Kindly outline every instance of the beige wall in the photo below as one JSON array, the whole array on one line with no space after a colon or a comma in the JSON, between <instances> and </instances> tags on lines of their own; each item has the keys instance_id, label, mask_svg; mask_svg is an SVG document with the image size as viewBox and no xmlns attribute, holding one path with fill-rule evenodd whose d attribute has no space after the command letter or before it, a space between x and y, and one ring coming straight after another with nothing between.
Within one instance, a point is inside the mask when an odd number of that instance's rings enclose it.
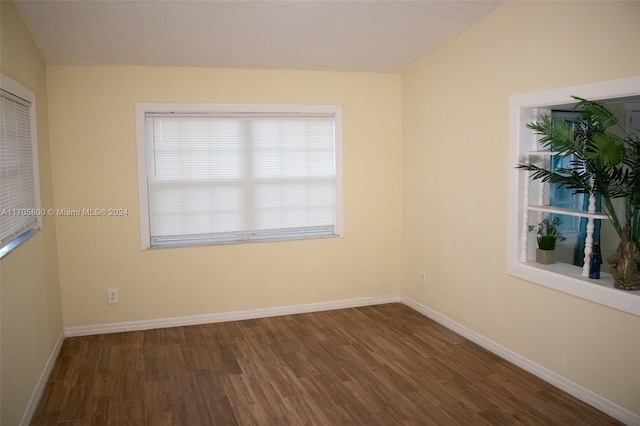
<instances>
[{"instance_id":1,"label":"beige wall","mask_svg":"<svg viewBox=\"0 0 640 426\"><path fill-rule=\"evenodd\" d=\"M403 73L403 286L403 293L479 333L640 415L640 318L505 275L507 170L515 164L508 164L508 98L510 94L560 87L640 74L640 2L514 2L506 4L471 28L434 51ZM427 270L428 285L422 289L418 284L418 270Z\"/></svg>"},{"instance_id":2,"label":"beige wall","mask_svg":"<svg viewBox=\"0 0 640 426\"><path fill-rule=\"evenodd\" d=\"M507 140L507 101L510 94L640 74L640 2L516 2L507 4L400 74L377 74L243 70L48 66L45 85L43 64L11 3L2 2L2 72L37 92L43 205L60 209L127 208L130 216L117 218L56 217L58 262L52 216L45 218L44 231L0 262L2 351L1 424L16 424L61 330L58 268L65 327L213 313L403 293L538 363L635 412L640 414L640 318L505 275ZM336 239L140 251L134 111L134 102L218 102L339 104L344 106L345 237ZM120 288L120 304L106 305L106 289ZM427 271L427 288L417 285L419 270ZM47 142L47 94L49 107L51 154Z\"/></svg>"},{"instance_id":3,"label":"beige wall","mask_svg":"<svg viewBox=\"0 0 640 426\"><path fill-rule=\"evenodd\" d=\"M62 318L57 263L56 237L53 217L45 217L42 231L0 260L0 296L1 370L0 374L1 410L0 425L15 425L19 423L47 362L62 332ZM11 2L1 1L0 69L3 74L27 87L36 94L38 146L41 199L43 208L53 207L48 128L45 64Z\"/></svg>"},{"instance_id":4,"label":"beige wall","mask_svg":"<svg viewBox=\"0 0 640 426\"><path fill-rule=\"evenodd\" d=\"M401 251L401 83L399 74L383 74L125 67L77 67L51 66L47 68L55 200L57 209L128 208L128 217L57 217L59 263L65 327L217 313L345 299L399 294ZM337 104L344 107L344 238L140 251L134 104L138 102L183 102ZM107 288L119 287L120 304L106 305Z\"/></svg>"}]
</instances>

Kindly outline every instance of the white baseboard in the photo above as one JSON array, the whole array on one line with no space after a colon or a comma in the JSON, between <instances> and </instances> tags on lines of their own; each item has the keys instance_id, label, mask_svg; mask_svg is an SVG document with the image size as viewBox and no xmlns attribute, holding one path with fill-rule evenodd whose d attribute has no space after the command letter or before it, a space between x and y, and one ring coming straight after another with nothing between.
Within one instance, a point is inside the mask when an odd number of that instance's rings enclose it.
<instances>
[{"instance_id":1,"label":"white baseboard","mask_svg":"<svg viewBox=\"0 0 640 426\"><path fill-rule=\"evenodd\" d=\"M147 320L83 326L66 327L64 331L66 337L90 335L173 327L242 320L271 317L276 316L324 311L397 302L401 301L401 295L386 295L388 296L367 297L287 306L240 311L236 311L219 313Z\"/></svg>"},{"instance_id":2,"label":"white baseboard","mask_svg":"<svg viewBox=\"0 0 640 426\"><path fill-rule=\"evenodd\" d=\"M640 425L640 415L631 411L556 373L507 348L466 327L406 296L401 296L401 302L455 332L492 352L502 358L533 374L560 389L628 425Z\"/></svg>"},{"instance_id":3,"label":"white baseboard","mask_svg":"<svg viewBox=\"0 0 640 426\"><path fill-rule=\"evenodd\" d=\"M31 421L45 390L48 381L64 341L65 336L63 332L61 332L55 344L42 372L30 399L26 409L20 422L20 426L25 426L29 425Z\"/></svg>"}]
</instances>

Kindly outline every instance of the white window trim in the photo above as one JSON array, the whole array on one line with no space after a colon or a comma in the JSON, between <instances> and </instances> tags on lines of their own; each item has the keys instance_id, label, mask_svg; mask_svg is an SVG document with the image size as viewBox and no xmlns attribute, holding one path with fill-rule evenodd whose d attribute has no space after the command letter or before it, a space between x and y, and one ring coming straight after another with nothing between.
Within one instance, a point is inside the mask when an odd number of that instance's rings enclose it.
<instances>
[{"instance_id":1,"label":"white window trim","mask_svg":"<svg viewBox=\"0 0 640 426\"><path fill-rule=\"evenodd\" d=\"M544 265L520 261L519 256L523 239L521 234L523 213L523 201L525 173L514 167L522 160L524 152L530 149L530 142L533 136L531 130L526 128L526 124L538 119L537 109L560 105L576 103L570 96L579 96L594 101L627 97L640 95L640 75L619 79L542 91L512 95L509 102L509 162L508 167L507 274L597 303L640 316L640 292L628 291L613 288L612 282L606 279L592 280L581 276L581 268L564 264Z\"/></svg>"},{"instance_id":2,"label":"white window trim","mask_svg":"<svg viewBox=\"0 0 640 426\"><path fill-rule=\"evenodd\" d=\"M0 248L0 259L5 256L17 247L29 239L42 229L41 199L40 197L39 174L38 147L37 138L36 113L36 98L34 93L26 87L1 73L0 76L0 87L1 89L30 103L29 109L31 144L32 142L32 157L33 165L32 170L34 182L35 204L37 212L35 213L37 226L26 231L4 246Z\"/></svg>"},{"instance_id":3,"label":"white window trim","mask_svg":"<svg viewBox=\"0 0 640 426\"><path fill-rule=\"evenodd\" d=\"M336 201L335 236L343 236L343 161L342 138L343 130L342 107L334 105L302 105L280 104L226 104L204 103L137 103L135 107L136 121L136 133L138 173L140 228L141 246L142 250L155 249L151 244L149 217L146 159L146 143L145 114L149 112L170 113L243 113L262 112L296 114L325 113L334 115L335 137Z\"/></svg>"}]
</instances>

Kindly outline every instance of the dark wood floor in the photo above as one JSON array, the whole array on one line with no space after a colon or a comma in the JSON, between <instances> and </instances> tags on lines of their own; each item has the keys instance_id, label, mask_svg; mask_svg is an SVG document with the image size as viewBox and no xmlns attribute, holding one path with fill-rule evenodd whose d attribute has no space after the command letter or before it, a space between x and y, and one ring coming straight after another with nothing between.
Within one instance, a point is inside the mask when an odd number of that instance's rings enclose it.
<instances>
[{"instance_id":1,"label":"dark wood floor","mask_svg":"<svg viewBox=\"0 0 640 426\"><path fill-rule=\"evenodd\" d=\"M218 424L299 425L381 425L518 424L557 425L590 424L595 425L618 424L615 420L474 344L402 304L376 306L252 320L73 338L66 339L31 425L214 425Z\"/></svg>"}]
</instances>

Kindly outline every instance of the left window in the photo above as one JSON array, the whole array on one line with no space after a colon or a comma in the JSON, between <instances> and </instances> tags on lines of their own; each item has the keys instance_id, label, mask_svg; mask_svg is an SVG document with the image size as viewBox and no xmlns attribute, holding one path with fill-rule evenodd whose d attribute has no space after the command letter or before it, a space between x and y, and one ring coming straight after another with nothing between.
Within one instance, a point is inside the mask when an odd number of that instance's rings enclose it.
<instances>
[{"instance_id":1,"label":"left window","mask_svg":"<svg viewBox=\"0 0 640 426\"><path fill-rule=\"evenodd\" d=\"M141 233L142 248L168 247L331 237L341 235L342 212L341 157L342 111L340 106L223 104L136 104Z\"/></svg>"},{"instance_id":2,"label":"left window","mask_svg":"<svg viewBox=\"0 0 640 426\"><path fill-rule=\"evenodd\" d=\"M35 121L35 96L31 91L1 74L0 79L0 257L4 256L39 230L41 226L41 214L39 194L36 132Z\"/></svg>"}]
</instances>

